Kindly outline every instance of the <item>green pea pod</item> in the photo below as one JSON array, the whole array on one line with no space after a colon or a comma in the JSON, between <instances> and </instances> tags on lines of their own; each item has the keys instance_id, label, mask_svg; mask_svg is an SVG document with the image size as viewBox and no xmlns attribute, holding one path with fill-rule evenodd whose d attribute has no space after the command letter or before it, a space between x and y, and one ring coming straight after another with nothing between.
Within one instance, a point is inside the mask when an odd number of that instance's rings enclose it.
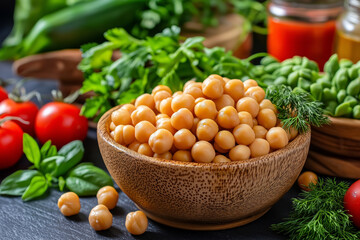
<instances>
[{"instance_id":1,"label":"green pea pod","mask_svg":"<svg viewBox=\"0 0 360 240\"><path fill-rule=\"evenodd\" d=\"M310 86L310 92L313 97L318 101L321 101L323 92L322 87L323 86L319 83L315 83Z\"/></svg>"},{"instance_id":2,"label":"green pea pod","mask_svg":"<svg viewBox=\"0 0 360 240\"><path fill-rule=\"evenodd\" d=\"M355 107L354 105L353 112L353 118L358 119L360 119L360 105L356 105Z\"/></svg>"},{"instance_id":3,"label":"green pea pod","mask_svg":"<svg viewBox=\"0 0 360 240\"><path fill-rule=\"evenodd\" d=\"M286 77L282 76L281 76L277 78L276 78L274 82L274 85L286 85L287 84L287 80Z\"/></svg>"},{"instance_id":4,"label":"green pea pod","mask_svg":"<svg viewBox=\"0 0 360 240\"><path fill-rule=\"evenodd\" d=\"M338 70L340 66L339 65L338 58L337 54L333 54L325 64L324 67L324 73L325 71L328 75L329 73L330 78L333 78L336 73Z\"/></svg>"},{"instance_id":5,"label":"green pea pod","mask_svg":"<svg viewBox=\"0 0 360 240\"><path fill-rule=\"evenodd\" d=\"M295 56L292 58L295 65L301 65L302 63L302 57L298 56Z\"/></svg>"},{"instance_id":6,"label":"green pea pod","mask_svg":"<svg viewBox=\"0 0 360 240\"><path fill-rule=\"evenodd\" d=\"M301 66L305 68L319 72L319 68L316 62L313 61L308 59L309 58L303 57Z\"/></svg>"},{"instance_id":7,"label":"green pea pod","mask_svg":"<svg viewBox=\"0 0 360 240\"><path fill-rule=\"evenodd\" d=\"M309 95L309 97L313 100L315 100L313 96L311 95L305 90L299 87L294 87L296 88L293 88L292 92L295 93L304 93L308 95Z\"/></svg>"},{"instance_id":8,"label":"green pea pod","mask_svg":"<svg viewBox=\"0 0 360 240\"><path fill-rule=\"evenodd\" d=\"M353 107L358 104L358 100L352 96L346 96L344 100L344 103L350 103L351 107Z\"/></svg>"},{"instance_id":9,"label":"green pea pod","mask_svg":"<svg viewBox=\"0 0 360 240\"><path fill-rule=\"evenodd\" d=\"M298 80L299 79L299 75L298 71L294 71L296 72L293 72L288 76L287 81L288 85L292 87L293 88L297 86Z\"/></svg>"},{"instance_id":10,"label":"green pea pod","mask_svg":"<svg viewBox=\"0 0 360 240\"><path fill-rule=\"evenodd\" d=\"M292 66L292 70L294 71L298 71L302 69L302 66L298 65L294 65L296 66Z\"/></svg>"},{"instance_id":11,"label":"green pea pod","mask_svg":"<svg viewBox=\"0 0 360 240\"><path fill-rule=\"evenodd\" d=\"M266 56L262 58L260 62L261 65L266 66L273 63L278 63L278 60L275 58L271 56Z\"/></svg>"},{"instance_id":12,"label":"green pea pod","mask_svg":"<svg viewBox=\"0 0 360 240\"><path fill-rule=\"evenodd\" d=\"M284 66L294 66L295 64L293 60L294 59L288 59L284 60L281 64Z\"/></svg>"},{"instance_id":13,"label":"green pea pod","mask_svg":"<svg viewBox=\"0 0 360 240\"><path fill-rule=\"evenodd\" d=\"M251 73L256 77L260 77L265 74L264 68L265 67L261 65L257 65L255 66L251 69Z\"/></svg>"},{"instance_id":14,"label":"green pea pod","mask_svg":"<svg viewBox=\"0 0 360 240\"><path fill-rule=\"evenodd\" d=\"M360 78L358 78L350 82L346 89L347 93L348 94L352 96L357 96L360 92Z\"/></svg>"},{"instance_id":15,"label":"green pea pod","mask_svg":"<svg viewBox=\"0 0 360 240\"><path fill-rule=\"evenodd\" d=\"M335 82L335 85L338 90L342 89L346 89L349 81L346 69L339 69L336 73L333 80L333 85Z\"/></svg>"},{"instance_id":16,"label":"green pea pod","mask_svg":"<svg viewBox=\"0 0 360 240\"><path fill-rule=\"evenodd\" d=\"M345 102L337 106L335 110L335 115L333 116L338 117L346 117L352 114L352 108L350 102Z\"/></svg>"},{"instance_id":17,"label":"green pea pod","mask_svg":"<svg viewBox=\"0 0 360 240\"><path fill-rule=\"evenodd\" d=\"M359 78L359 71L360 71L359 67L358 67L354 65L355 66L353 66L346 71L348 71L348 75L351 80L356 79L358 76Z\"/></svg>"},{"instance_id":18,"label":"green pea pod","mask_svg":"<svg viewBox=\"0 0 360 240\"><path fill-rule=\"evenodd\" d=\"M299 70L299 76L307 80L311 80L313 76L312 75L312 71L308 69L305 68L301 68L303 69Z\"/></svg>"},{"instance_id":19,"label":"green pea pod","mask_svg":"<svg viewBox=\"0 0 360 240\"><path fill-rule=\"evenodd\" d=\"M286 66L282 66L280 69L280 73L279 71L280 76L282 76L287 77L292 71L292 66L288 65L284 65Z\"/></svg>"},{"instance_id":20,"label":"green pea pod","mask_svg":"<svg viewBox=\"0 0 360 240\"><path fill-rule=\"evenodd\" d=\"M300 77L298 81L298 85L297 86L307 91L310 91L310 88L311 82L306 79L302 77Z\"/></svg>"},{"instance_id":21,"label":"green pea pod","mask_svg":"<svg viewBox=\"0 0 360 240\"><path fill-rule=\"evenodd\" d=\"M342 68L349 68L353 66L353 62L351 60L345 59L341 59L339 62L339 67Z\"/></svg>"},{"instance_id":22,"label":"green pea pod","mask_svg":"<svg viewBox=\"0 0 360 240\"><path fill-rule=\"evenodd\" d=\"M334 116L335 112L335 110L338 105L336 101L329 101L327 104L327 105L324 110L324 113L327 115Z\"/></svg>"},{"instance_id":23,"label":"green pea pod","mask_svg":"<svg viewBox=\"0 0 360 240\"><path fill-rule=\"evenodd\" d=\"M266 65L264 69L266 73L272 74L275 71L281 67L281 64L277 62L273 62L275 63L271 63L267 65Z\"/></svg>"},{"instance_id":24,"label":"green pea pod","mask_svg":"<svg viewBox=\"0 0 360 240\"><path fill-rule=\"evenodd\" d=\"M337 94L337 99L338 103L342 103L347 95L345 90L343 89L341 89Z\"/></svg>"},{"instance_id":25,"label":"green pea pod","mask_svg":"<svg viewBox=\"0 0 360 240\"><path fill-rule=\"evenodd\" d=\"M326 87L323 91L323 96L322 100L323 102L336 101L337 99L337 93L331 89L327 88Z\"/></svg>"},{"instance_id":26,"label":"green pea pod","mask_svg":"<svg viewBox=\"0 0 360 240\"><path fill-rule=\"evenodd\" d=\"M318 79L317 80L316 82L320 84L321 84L321 85L323 89L326 88L331 88L331 86L332 86L330 81L328 77L326 76L324 76Z\"/></svg>"}]
</instances>

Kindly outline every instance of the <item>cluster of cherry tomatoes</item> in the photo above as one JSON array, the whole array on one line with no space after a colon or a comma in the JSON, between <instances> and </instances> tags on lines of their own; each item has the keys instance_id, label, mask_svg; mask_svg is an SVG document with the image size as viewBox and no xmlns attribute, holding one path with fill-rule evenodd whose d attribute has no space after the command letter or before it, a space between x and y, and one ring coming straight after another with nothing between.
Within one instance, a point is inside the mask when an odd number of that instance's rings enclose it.
<instances>
[{"instance_id":1,"label":"cluster of cherry tomatoes","mask_svg":"<svg viewBox=\"0 0 360 240\"><path fill-rule=\"evenodd\" d=\"M37 137L40 143L44 143L49 139L59 149L64 145L74 140L84 140L87 134L88 124L87 119L80 115L80 109L74 105L62 102L51 102L43 106L39 109L36 104L30 101L15 101L8 97L7 91L0 86L0 169L4 169L12 166L21 158L23 151L23 143L22 141L24 132Z\"/></svg>"}]
</instances>

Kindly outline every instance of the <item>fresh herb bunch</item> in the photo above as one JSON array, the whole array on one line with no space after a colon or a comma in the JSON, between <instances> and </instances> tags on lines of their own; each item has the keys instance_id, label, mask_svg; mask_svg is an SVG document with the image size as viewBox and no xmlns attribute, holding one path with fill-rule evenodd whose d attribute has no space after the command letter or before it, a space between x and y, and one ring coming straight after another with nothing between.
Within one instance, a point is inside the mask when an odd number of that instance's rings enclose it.
<instances>
[{"instance_id":1,"label":"fresh herb bunch","mask_svg":"<svg viewBox=\"0 0 360 240\"><path fill-rule=\"evenodd\" d=\"M182 44L180 40L180 28L173 26L154 36L142 40L131 37L124 29L111 29L105 33L105 38L109 41L99 45L90 44L83 47L83 58L79 66L86 76L80 93L94 92L94 96L87 99L82 109L82 113L85 117L98 119L103 114L112 107L121 104L130 102L143 93L150 92L158 84L168 85L173 91L180 90L185 82L192 79L203 81L209 74L217 74L232 78L241 78L248 79L252 76L249 70L254 66L248 60L241 60L233 56L222 48L205 48L203 44L204 37L195 37L186 39ZM122 55L120 59L113 61L112 56L114 50L120 50Z\"/></svg>"},{"instance_id":2,"label":"fresh herb bunch","mask_svg":"<svg viewBox=\"0 0 360 240\"><path fill-rule=\"evenodd\" d=\"M113 185L112 179L106 172L101 169L96 167L91 163L79 163L82 159L84 152L84 148L82 142L78 140L71 142L64 146L58 151L56 146L52 145L50 140L45 143L40 149L35 140L29 135L25 133L23 137L23 150L27 158L33 165L27 170L19 170L4 179L0 185L0 195L17 196L22 196L22 201L27 201L35 199L45 194L50 187L55 187L62 191L68 189L76 193L80 196L96 195L97 192L102 186Z\"/></svg>"},{"instance_id":3,"label":"fresh herb bunch","mask_svg":"<svg viewBox=\"0 0 360 240\"><path fill-rule=\"evenodd\" d=\"M290 214L289 218L285 219L285 222L271 225L272 230L285 235L294 240L342 239L355 240L360 238L360 232L356 230L349 218L349 216L345 211L343 205L343 198L349 186L349 184L345 182L338 182L334 179L320 179L316 185L310 184L310 191L304 191L300 194L301 198L296 198L292 199L293 206L293 210Z\"/></svg>"},{"instance_id":4,"label":"fresh herb bunch","mask_svg":"<svg viewBox=\"0 0 360 240\"><path fill-rule=\"evenodd\" d=\"M278 114L278 118L282 121L284 128L288 128L292 127L296 129L301 133L308 131L310 125L318 127L325 124L329 123L328 117L324 115L321 107L323 103L313 100L310 96L310 94L298 88L293 90L288 86L282 85L276 86L274 85L267 88L266 94L266 98L270 100L274 104L277 106Z\"/></svg>"}]
</instances>

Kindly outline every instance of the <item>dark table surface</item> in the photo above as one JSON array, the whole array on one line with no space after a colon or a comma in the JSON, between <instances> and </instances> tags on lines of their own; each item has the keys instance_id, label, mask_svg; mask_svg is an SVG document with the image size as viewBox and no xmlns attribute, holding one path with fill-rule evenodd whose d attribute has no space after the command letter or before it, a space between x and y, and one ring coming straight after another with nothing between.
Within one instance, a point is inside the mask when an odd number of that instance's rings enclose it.
<instances>
[{"instance_id":1,"label":"dark table surface","mask_svg":"<svg viewBox=\"0 0 360 240\"><path fill-rule=\"evenodd\" d=\"M126 214L131 211L137 210L133 202L123 193L117 188L120 193L119 200L116 208L112 212L114 218L112 227L108 230L101 232L95 232L90 226L87 219L90 211L97 203L96 197L81 198L81 204L82 206L80 214L67 218L62 215L57 207L57 200L62 193L56 190L51 190L46 197L39 200L28 202L22 202L21 198L17 197L4 197L0 196L0 239L34 239L38 240L43 239L217 239L284 239L283 237L272 232L269 228L271 224L279 222L285 217L287 217L291 208L291 198L297 197L300 191L297 186L293 186L291 190L281 198L279 202L274 205L272 209L259 219L244 226L232 229L219 231L189 231L176 229L162 225L150 220L148 229L142 236L133 236L127 232L124 225ZM84 161L92 162L99 167L106 169L101 157L97 143L95 130L90 128L87 138L84 143L85 147L85 152ZM11 29L11 20L13 4L13 0L0 0L0 41L2 41ZM27 91L36 90L45 96L45 102L50 99L50 90L59 88L57 82L50 80L39 80L33 79L25 83ZM6 170L0 170L0 181L13 172L19 169L25 169L29 164L24 157L13 167ZM11 70L11 62L0 62L0 78L15 78Z\"/></svg>"}]
</instances>

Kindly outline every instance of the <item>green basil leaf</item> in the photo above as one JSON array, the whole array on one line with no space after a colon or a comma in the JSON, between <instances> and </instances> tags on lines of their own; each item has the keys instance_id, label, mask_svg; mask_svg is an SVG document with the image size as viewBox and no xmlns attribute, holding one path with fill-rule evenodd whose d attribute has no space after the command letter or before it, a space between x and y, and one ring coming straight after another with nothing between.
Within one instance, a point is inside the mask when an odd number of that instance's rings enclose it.
<instances>
[{"instance_id":1,"label":"green basil leaf","mask_svg":"<svg viewBox=\"0 0 360 240\"><path fill-rule=\"evenodd\" d=\"M24 132L23 139L23 150L26 156L29 161L30 162L34 164L36 168L39 168L41 157L40 151L39 147L37 143L29 134L25 133Z\"/></svg>"},{"instance_id":2,"label":"green basil leaf","mask_svg":"<svg viewBox=\"0 0 360 240\"><path fill-rule=\"evenodd\" d=\"M60 176L58 175L59 167L65 160L65 157L63 156L54 156L44 159L40 164L40 168L43 173L46 173L51 175L55 177Z\"/></svg>"},{"instance_id":3,"label":"green basil leaf","mask_svg":"<svg viewBox=\"0 0 360 240\"><path fill-rule=\"evenodd\" d=\"M79 163L82 159L85 151L83 145L82 141L78 140L75 140L64 146L59 150L58 155L64 157L64 159L57 159L56 161L58 168L55 176L59 176L64 174Z\"/></svg>"},{"instance_id":4,"label":"green basil leaf","mask_svg":"<svg viewBox=\"0 0 360 240\"><path fill-rule=\"evenodd\" d=\"M51 144L51 140L49 140L41 147L40 151L41 155L41 159L45 159L49 157L51 157L57 155L57 151L56 146L55 146Z\"/></svg>"},{"instance_id":5,"label":"green basil leaf","mask_svg":"<svg viewBox=\"0 0 360 240\"><path fill-rule=\"evenodd\" d=\"M59 190L62 191L64 190L65 186L66 183L64 178L61 176L58 178L59 183L58 181Z\"/></svg>"},{"instance_id":6,"label":"green basil leaf","mask_svg":"<svg viewBox=\"0 0 360 240\"><path fill-rule=\"evenodd\" d=\"M66 186L69 190L74 192L80 196L87 196L96 195L97 192L101 187L111 185L109 186L113 186L113 182L110 176L103 170L99 168L92 165L86 164L81 164L76 167L70 171L66 179Z\"/></svg>"},{"instance_id":7,"label":"green basil leaf","mask_svg":"<svg viewBox=\"0 0 360 240\"><path fill-rule=\"evenodd\" d=\"M40 172L36 170L18 170L4 179L1 183L0 186L0 195L2 195L21 196L25 191L30 184L30 183L32 179L33 178L37 176L41 176Z\"/></svg>"},{"instance_id":8,"label":"green basil leaf","mask_svg":"<svg viewBox=\"0 0 360 240\"><path fill-rule=\"evenodd\" d=\"M30 185L29 185L22 196L22 200L24 201L28 201L41 196L45 193L48 188L48 185L46 180L44 176L35 176L31 181Z\"/></svg>"}]
</instances>

